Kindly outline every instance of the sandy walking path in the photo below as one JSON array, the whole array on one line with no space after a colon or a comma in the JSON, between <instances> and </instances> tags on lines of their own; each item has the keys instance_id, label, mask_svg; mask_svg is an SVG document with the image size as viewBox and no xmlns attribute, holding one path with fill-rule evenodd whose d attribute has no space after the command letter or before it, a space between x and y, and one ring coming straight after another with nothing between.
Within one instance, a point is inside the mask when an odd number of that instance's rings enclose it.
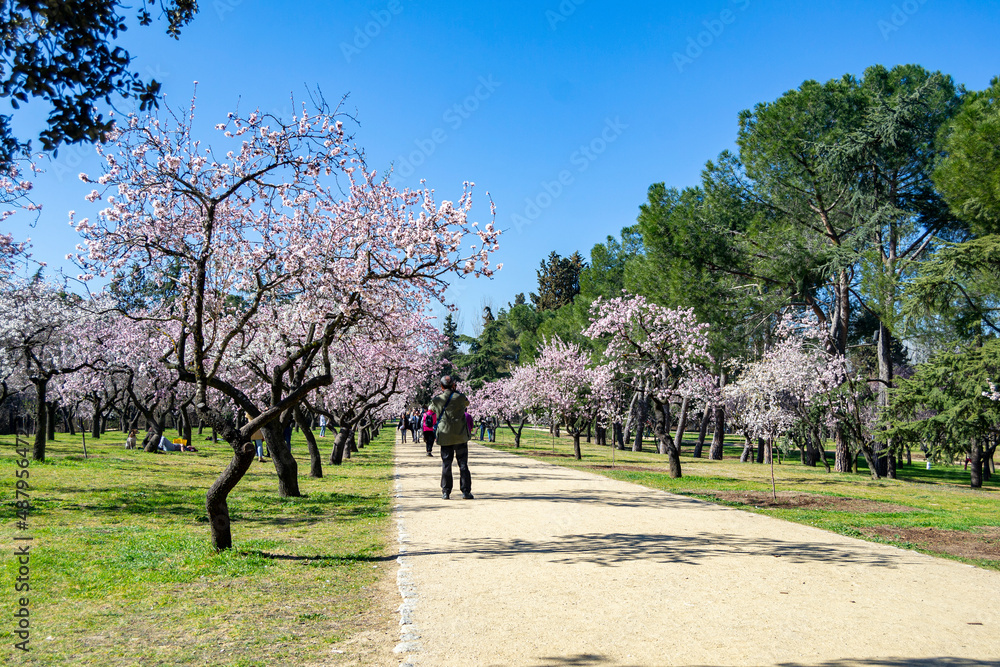
<instances>
[{"instance_id":1,"label":"sandy walking path","mask_svg":"<svg viewBox=\"0 0 1000 667\"><path fill-rule=\"evenodd\" d=\"M461 501L457 487L450 501L439 498L440 457L426 458L422 443L397 446L397 514L400 536L401 642L397 649L401 664L418 666L667 665L1000 665L1000 573L860 540L498 452L475 444L469 448L475 500Z\"/></svg>"}]
</instances>

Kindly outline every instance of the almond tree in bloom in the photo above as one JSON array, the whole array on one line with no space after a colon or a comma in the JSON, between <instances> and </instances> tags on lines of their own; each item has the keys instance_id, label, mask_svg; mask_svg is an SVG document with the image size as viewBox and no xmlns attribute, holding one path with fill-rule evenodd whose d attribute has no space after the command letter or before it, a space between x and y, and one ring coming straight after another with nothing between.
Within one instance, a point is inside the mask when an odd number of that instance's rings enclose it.
<instances>
[{"instance_id":1,"label":"almond tree in bloom","mask_svg":"<svg viewBox=\"0 0 1000 667\"><path fill-rule=\"evenodd\" d=\"M668 455L670 477L681 478L680 451L680 438L670 439L670 403L684 397L705 399L715 391L714 381L706 369L711 362L708 346L708 325L698 322L692 309L671 309L653 304L640 295L626 295L610 299L598 299L591 305L591 324L583 333L590 338L606 338L608 342L605 354L611 370L631 379L635 388L646 385L654 413L654 435L657 439L660 453Z\"/></svg>"},{"instance_id":2,"label":"almond tree in bloom","mask_svg":"<svg viewBox=\"0 0 1000 667\"><path fill-rule=\"evenodd\" d=\"M37 461L44 461L48 424L49 383L54 377L76 372L97 362L92 353L100 347L99 341L106 332L99 319L80 306L79 300L44 282L14 283L0 291L0 345L11 367L20 367L19 372L36 390L35 434L32 458Z\"/></svg>"},{"instance_id":3,"label":"almond tree in bloom","mask_svg":"<svg viewBox=\"0 0 1000 667\"><path fill-rule=\"evenodd\" d=\"M288 122L257 112L244 116L232 112L216 129L230 150L218 153L192 137L194 103L184 117L127 117L98 149L106 161L106 172L95 180L81 173L81 179L96 186L88 199L107 203L96 220L70 218L86 241L75 256L87 279L97 275L119 276L138 267L154 285L170 285L174 298L140 317L178 325L173 347L161 361L194 387L194 406L199 416L233 447L234 457L207 493L206 504L215 548L232 547L227 496L255 459L249 435L293 409L313 391L334 381L329 348L342 332L371 317L385 317L378 304L411 304L418 309L443 298L449 276L490 276L494 270L489 261L499 234L490 223L483 228L468 220L472 185L467 183L459 200L437 202L431 189L399 191L366 167L359 152L346 135L336 109L303 110ZM265 396L252 395L228 378L253 330L277 327L270 304L291 304L296 319L310 335L288 344L284 358L271 360L271 389ZM238 428L229 417L236 410L250 415L250 422ZM210 388L224 396L228 405L211 403ZM315 370L298 375L303 363Z\"/></svg>"},{"instance_id":4,"label":"almond tree in bloom","mask_svg":"<svg viewBox=\"0 0 1000 667\"><path fill-rule=\"evenodd\" d=\"M24 166L16 162L0 170L0 204L7 210L0 210L0 223L5 222L20 209L37 213L41 210L40 206L30 201L28 197L33 186L32 182L24 178ZM29 257L28 249L30 245L30 239L17 243L11 234L0 233L0 279L9 280L19 265L24 263ZM28 163L28 170L35 174L39 171L34 163Z\"/></svg>"},{"instance_id":5,"label":"almond tree in bloom","mask_svg":"<svg viewBox=\"0 0 1000 667\"><path fill-rule=\"evenodd\" d=\"M334 380L330 385L322 388L307 400L313 412L325 415L340 426L328 461L337 466L356 449L353 444L360 430L363 445L369 440L369 428L363 427L374 423L373 416L396 397L409 398L416 394L426 377L441 369L435 354L443 342L441 335L421 313L410 313L408 317L398 317L380 323L378 327L349 332L350 336L337 341L331 347Z\"/></svg>"},{"instance_id":6,"label":"almond tree in bloom","mask_svg":"<svg viewBox=\"0 0 1000 667\"><path fill-rule=\"evenodd\" d=\"M762 438L768 447L768 459L771 463L773 484L773 445L778 438L784 435L797 423L808 419L810 410L819 397L826 395L840 387L845 381L846 369L842 356L830 353L825 330L815 321L800 321L793 318L785 318L778 325L773 346L760 359L744 367L737 382L722 390L738 407L740 427L748 438Z\"/></svg>"},{"instance_id":7,"label":"almond tree in bloom","mask_svg":"<svg viewBox=\"0 0 1000 667\"><path fill-rule=\"evenodd\" d=\"M530 367L533 371L532 383L534 395L540 399L540 403L548 407L555 419L565 425L574 442L574 453L577 460L582 458L580 439L582 433L611 402L613 372L609 364L593 366L589 355L574 343L563 343L559 338L544 343L535 362Z\"/></svg>"},{"instance_id":8,"label":"almond tree in bloom","mask_svg":"<svg viewBox=\"0 0 1000 667\"><path fill-rule=\"evenodd\" d=\"M527 365L515 369L510 378L502 378L485 384L470 395L470 402L482 416L495 418L507 426L513 435L515 448L519 448L522 432L529 418L532 407L531 397L535 390L533 379L535 370Z\"/></svg>"}]
</instances>

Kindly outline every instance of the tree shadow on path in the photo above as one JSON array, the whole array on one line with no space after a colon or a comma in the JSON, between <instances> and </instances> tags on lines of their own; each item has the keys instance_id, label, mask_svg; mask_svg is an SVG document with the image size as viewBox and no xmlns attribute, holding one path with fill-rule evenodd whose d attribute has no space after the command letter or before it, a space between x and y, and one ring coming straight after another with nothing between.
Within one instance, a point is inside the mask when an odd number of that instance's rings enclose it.
<instances>
[{"instance_id":1,"label":"tree shadow on path","mask_svg":"<svg viewBox=\"0 0 1000 667\"><path fill-rule=\"evenodd\" d=\"M768 557L803 564L819 562L841 565L860 565L893 569L903 565L922 562L903 553L889 554L819 542L795 541L756 537L750 538L725 534L704 532L694 535L599 533L558 536L548 540L536 541L522 539L468 538L460 541L461 547L451 552L483 559L513 558L528 554L548 555L552 563L569 564L589 563L604 566L612 566L631 561L698 565L714 558L735 556ZM415 550L411 555L421 555L421 550Z\"/></svg>"}]
</instances>

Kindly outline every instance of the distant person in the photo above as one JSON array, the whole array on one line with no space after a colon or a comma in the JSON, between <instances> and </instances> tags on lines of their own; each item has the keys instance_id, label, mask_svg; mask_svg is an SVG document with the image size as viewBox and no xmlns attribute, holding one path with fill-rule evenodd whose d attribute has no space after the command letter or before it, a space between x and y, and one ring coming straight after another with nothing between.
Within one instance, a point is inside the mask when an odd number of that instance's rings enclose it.
<instances>
[{"instance_id":1,"label":"distant person","mask_svg":"<svg viewBox=\"0 0 1000 667\"><path fill-rule=\"evenodd\" d=\"M420 414L415 409L410 416L408 422L414 444L419 441L418 431L420 427Z\"/></svg>"},{"instance_id":2,"label":"distant person","mask_svg":"<svg viewBox=\"0 0 1000 667\"><path fill-rule=\"evenodd\" d=\"M436 438L441 453L442 465L441 487L443 499L449 499L453 487L452 464L453 460L457 461L460 472L460 488L464 499L474 499L471 490L471 475L468 465L468 442L472 433L468 420L472 417L465 411L469 404L468 398L457 390L455 380L450 376L445 376L441 378L441 392L432 401L432 406L437 416L437 425Z\"/></svg>"},{"instance_id":3,"label":"distant person","mask_svg":"<svg viewBox=\"0 0 1000 667\"><path fill-rule=\"evenodd\" d=\"M481 441L485 440L484 436L488 429L487 420L482 416L479 421L479 435L478 439Z\"/></svg>"},{"instance_id":4,"label":"distant person","mask_svg":"<svg viewBox=\"0 0 1000 667\"><path fill-rule=\"evenodd\" d=\"M437 417L432 406L428 406L427 410L422 417L422 426L423 436L426 448L426 456L433 456L432 450L435 439L435 429L437 425Z\"/></svg>"},{"instance_id":5,"label":"distant person","mask_svg":"<svg viewBox=\"0 0 1000 667\"><path fill-rule=\"evenodd\" d=\"M289 452L291 451L291 441L293 433L293 428L290 422L285 428L283 434L286 447Z\"/></svg>"},{"instance_id":6,"label":"distant person","mask_svg":"<svg viewBox=\"0 0 1000 667\"><path fill-rule=\"evenodd\" d=\"M168 452L175 452L182 451L180 444L174 443L170 440L164 435L160 437L158 447L161 451Z\"/></svg>"},{"instance_id":7,"label":"distant person","mask_svg":"<svg viewBox=\"0 0 1000 667\"><path fill-rule=\"evenodd\" d=\"M401 440L404 445L407 441L407 437L406 435L409 429L409 421L408 416L405 412L400 419L397 428L401 433Z\"/></svg>"},{"instance_id":8,"label":"distant person","mask_svg":"<svg viewBox=\"0 0 1000 667\"><path fill-rule=\"evenodd\" d=\"M264 437L261 430L259 428L251 435L251 440L256 448L257 454L257 459L260 463L264 461ZM247 419L251 420L249 414L247 414Z\"/></svg>"},{"instance_id":9,"label":"distant person","mask_svg":"<svg viewBox=\"0 0 1000 667\"><path fill-rule=\"evenodd\" d=\"M321 415L319 419L320 431L320 437L325 437L326 430L327 424L327 419L325 415Z\"/></svg>"}]
</instances>

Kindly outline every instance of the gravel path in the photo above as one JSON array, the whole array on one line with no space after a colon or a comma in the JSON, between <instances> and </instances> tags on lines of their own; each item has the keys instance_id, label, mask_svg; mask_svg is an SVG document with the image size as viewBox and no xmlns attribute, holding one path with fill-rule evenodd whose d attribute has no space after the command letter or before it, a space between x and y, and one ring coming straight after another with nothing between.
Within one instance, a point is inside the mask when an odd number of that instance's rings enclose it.
<instances>
[{"instance_id":1,"label":"gravel path","mask_svg":"<svg viewBox=\"0 0 1000 667\"><path fill-rule=\"evenodd\" d=\"M400 664L418 666L535 666L788 665L843 667L850 665L1000 665L1000 573L889 547L498 452L475 444L469 448L475 500L463 501L457 488L448 502L439 497L440 458L426 458L422 443L397 446L397 515L400 537L401 642L397 648Z\"/></svg>"}]
</instances>

